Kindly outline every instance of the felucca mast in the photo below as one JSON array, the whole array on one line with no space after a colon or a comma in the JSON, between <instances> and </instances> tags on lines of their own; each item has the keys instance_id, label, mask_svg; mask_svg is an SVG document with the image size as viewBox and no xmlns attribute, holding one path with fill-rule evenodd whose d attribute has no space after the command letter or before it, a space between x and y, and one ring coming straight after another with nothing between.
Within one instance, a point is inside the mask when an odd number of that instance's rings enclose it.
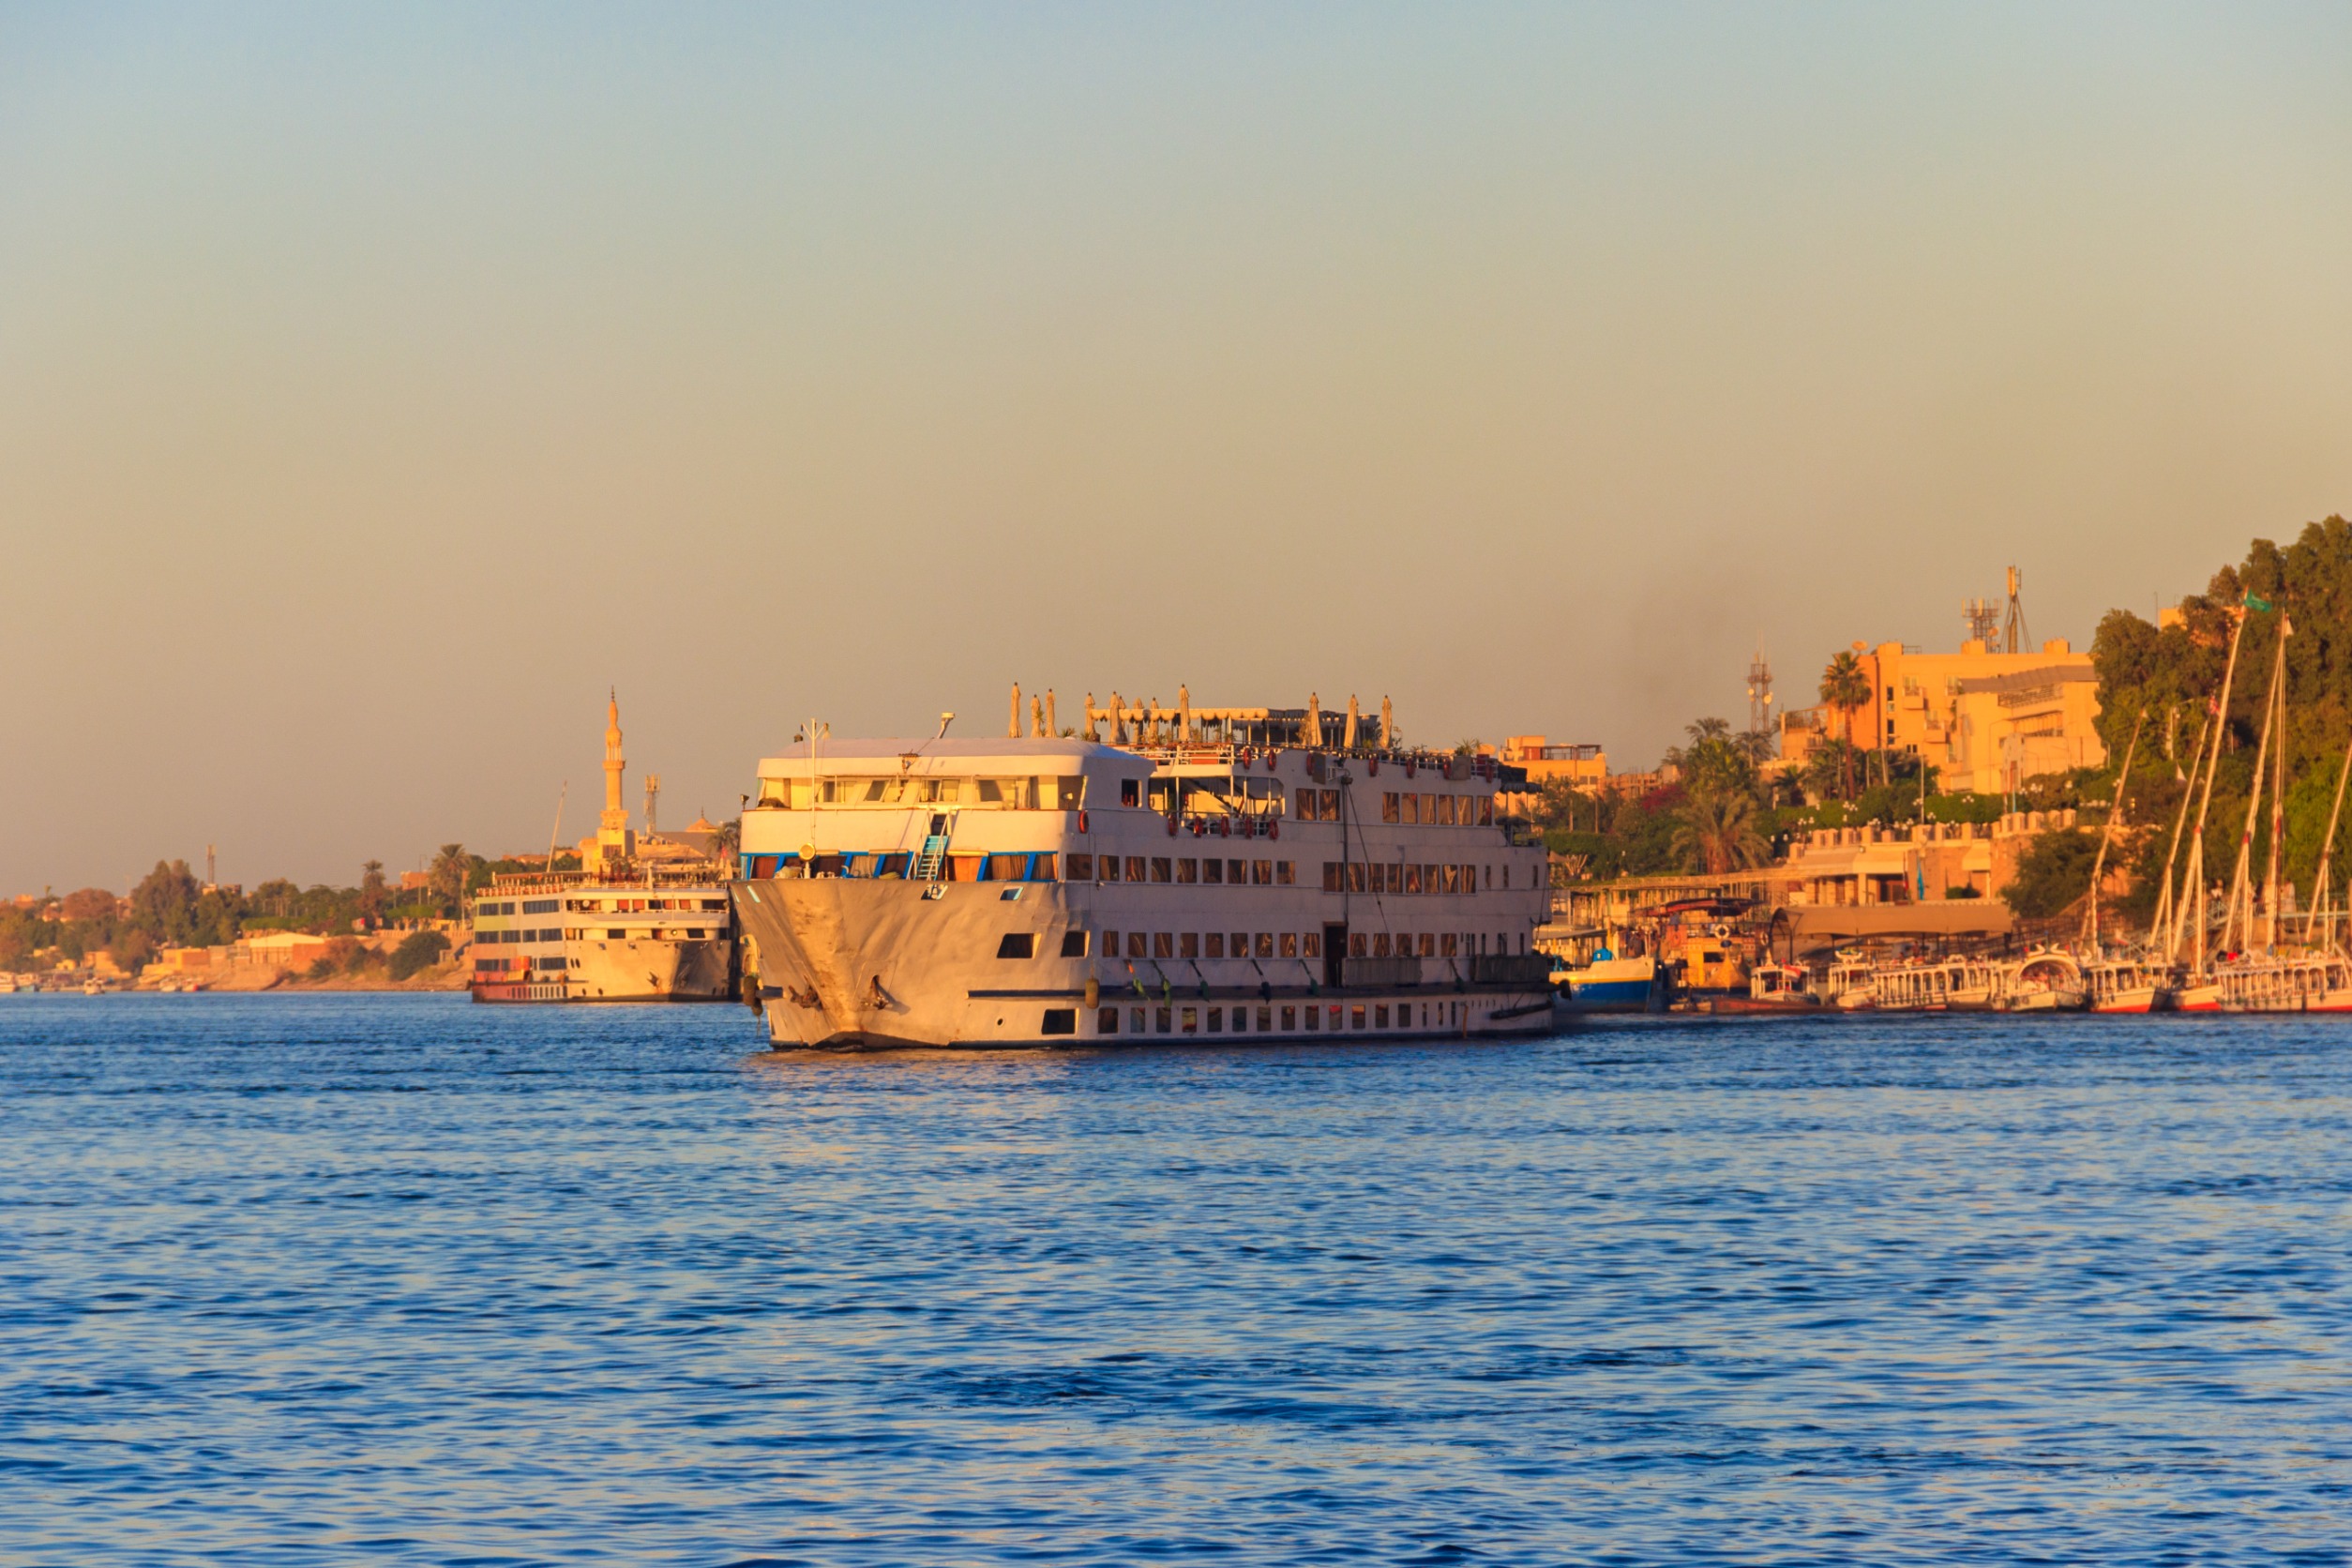
<instances>
[{"instance_id":1,"label":"felucca mast","mask_svg":"<svg viewBox=\"0 0 2352 1568\"><path fill-rule=\"evenodd\" d=\"M2149 927L2150 946L2170 945L2167 942L2176 909L2173 874L2198 772L2203 767L2206 740L2212 726L2212 716L2209 712L2202 721L2191 770L2187 777L2168 849L2157 907Z\"/></svg>"},{"instance_id":2,"label":"felucca mast","mask_svg":"<svg viewBox=\"0 0 2352 1568\"><path fill-rule=\"evenodd\" d=\"M2305 943L2310 945L2314 923L2328 908L2328 901L2331 896L2330 857L2344 798L2346 781L2352 779L2352 743L2348 743L2315 876L2312 912L2306 918ZM2333 914L2329 912L2326 939L2329 947L2334 947Z\"/></svg>"},{"instance_id":3,"label":"felucca mast","mask_svg":"<svg viewBox=\"0 0 2352 1568\"><path fill-rule=\"evenodd\" d=\"M2224 930L2224 946L2241 952L2251 949L2254 940L2254 893L2251 879L2251 837L2258 821L2284 667L2284 624L2276 642L2273 679L2266 700L2265 717L2252 776L2253 785L2234 870Z\"/></svg>"},{"instance_id":4,"label":"felucca mast","mask_svg":"<svg viewBox=\"0 0 2352 1568\"><path fill-rule=\"evenodd\" d=\"M2104 861L2124 810L2124 794L2136 745L2147 713L2144 706L2137 718L2117 782L2114 798L2091 873L2085 941L2093 957L2098 955L2098 925L2099 897Z\"/></svg>"},{"instance_id":5,"label":"felucca mast","mask_svg":"<svg viewBox=\"0 0 2352 1568\"><path fill-rule=\"evenodd\" d=\"M2194 946L2187 960L2192 972L2204 972L2207 919L2203 845L2218 760L2227 726L2227 710L2248 609L2242 603L2238 611L2223 682L2213 718L2213 744L2200 796L2195 831L2192 840L2169 956L2179 958L2183 940L2194 933Z\"/></svg>"}]
</instances>

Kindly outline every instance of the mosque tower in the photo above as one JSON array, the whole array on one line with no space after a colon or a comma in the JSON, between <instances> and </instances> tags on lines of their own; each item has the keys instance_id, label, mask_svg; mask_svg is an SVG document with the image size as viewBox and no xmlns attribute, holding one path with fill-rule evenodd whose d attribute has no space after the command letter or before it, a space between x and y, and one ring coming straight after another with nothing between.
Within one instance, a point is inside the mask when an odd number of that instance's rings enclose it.
<instances>
[{"instance_id":1,"label":"mosque tower","mask_svg":"<svg viewBox=\"0 0 2352 1568\"><path fill-rule=\"evenodd\" d=\"M636 859L636 837L628 824L628 813L623 800L623 776L626 765L622 751L623 736L618 723L617 692L610 695L603 768L606 776L605 806L601 814L596 840L598 859L608 866Z\"/></svg>"}]
</instances>

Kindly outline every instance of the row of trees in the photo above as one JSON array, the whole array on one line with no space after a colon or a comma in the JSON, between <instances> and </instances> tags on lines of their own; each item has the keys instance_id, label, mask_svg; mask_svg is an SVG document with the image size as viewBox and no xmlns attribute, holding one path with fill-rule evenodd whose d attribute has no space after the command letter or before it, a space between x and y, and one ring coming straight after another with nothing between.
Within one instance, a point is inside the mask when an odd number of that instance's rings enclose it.
<instances>
[{"instance_id":1,"label":"row of trees","mask_svg":"<svg viewBox=\"0 0 2352 1568\"><path fill-rule=\"evenodd\" d=\"M338 937L396 922L458 917L468 897L499 872L541 869L543 862L490 861L448 843L430 861L425 889L403 892L392 886L380 861L367 861L355 886L301 885L277 878L246 892L204 888L185 861L162 861L122 899L104 888L83 888L68 895L52 910L0 909L0 969L23 972L34 966L37 955L53 955L77 963L103 951L124 969L136 972L163 946L218 946L260 930L299 930ZM578 868L576 856L557 856L556 869Z\"/></svg>"}]
</instances>

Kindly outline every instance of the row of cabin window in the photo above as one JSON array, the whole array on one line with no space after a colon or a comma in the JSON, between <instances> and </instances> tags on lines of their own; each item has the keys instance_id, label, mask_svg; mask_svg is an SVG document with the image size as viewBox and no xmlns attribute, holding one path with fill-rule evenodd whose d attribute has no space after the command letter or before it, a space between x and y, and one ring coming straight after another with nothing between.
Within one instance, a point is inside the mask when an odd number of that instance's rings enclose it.
<instances>
[{"instance_id":1,"label":"row of cabin window","mask_svg":"<svg viewBox=\"0 0 2352 1568\"><path fill-rule=\"evenodd\" d=\"M475 908L476 916L515 915L518 912L517 902L513 900L477 902ZM557 912L561 901L553 898L522 900L519 912L525 915Z\"/></svg>"},{"instance_id":2,"label":"row of cabin window","mask_svg":"<svg viewBox=\"0 0 2352 1568\"><path fill-rule=\"evenodd\" d=\"M484 930L475 932L474 940L476 944L485 945L561 940L563 934L561 928L537 928L531 929Z\"/></svg>"},{"instance_id":3,"label":"row of cabin window","mask_svg":"<svg viewBox=\"0 0 2352 1568\"><path fill-rule=\"evenodd\" d=\"M1383 792L1380 816L1383 823L1457 826L1492 826L1494 803L1492 795ZM1295 816L1305 822L1339 822L1341 817L1340 793L1337 790L1300 788L1295 791Z\"/></svg>"},{"instance_id":4,"label":"row of cabin window","mask_svg":"<svg viewBox=\"0 0 2352 1568\"><path fill-rule=\"evenodd\" d=\"M589 927L566 929L564 934L570 941L596 940L683 940L701 941L718 934L715 929L703 927L643 927L632 929Z\"/></svg>"},{"instance_id":5,"label":"row of cabin window","mask_svg":"<svg viewBox=\"0 0 2352 1568\"><path fill-rule=\"evenodd\" d=\"M559 955L540 955L493 957L476 957L474 967L475 973L494 973L537 970L549 971L578 967L577 962Z\"/></svg>"},{"instance_id":6,"label":"row of cabin window","mask_svg":"<svg viewBox=\"0 0 2352 1568\"><path fill-rule=\"evenodd\" d=\"M1102 933L1102 956L1125 959L1319 958L1324 955L1322 932L1124 932L1108 929ZM1508 933L1494 933L1491 947L1486 933L1349 932L1348 957L1444 957L1512 952L1513 937ZM998 956L1028 958L1033 951L1023 933L1006 937ZM1065 932L1061 957L1085 957L1086 932ZM1525 952L1526 937L1517 937L1519 950Z\"/></svg>"},{"instance_id":7,"label":"row of cabin window","mask_svg":"<svg viewBox=\"0 0 2352 1568\"><path fill-rule=\"evenodd\" d=\"M760 806L806 810L812 807L900 808L920 804L1072 811L1083 807L1084 776L989 777L893 776L879 777L762 778Z\"/></svg>"},{"instance_id":8,"label":"row of cabin window","mask_svg":"<svg viewBox=\"0 0 2352 1568\"><path fill-rule=\"evenodd\" d=\"M624 912L663 911L694 911L714 912L726 910L729 904L725 898L656 897L598 898L589 897L565 900L565 910L583 912ZM556 905L551 900L543 907L551 912ZM526 905L525 912L538 912L533 906Z\"/></svg>"},{"instance_id":9,"label":"row of cabin window","mask_svg":"<svg viewBox=\"0 0 2352 1568\"><path fill-rule=\"evenodd\" d=\"M1093 855L1074 852L1068 856L1070 880L1189 884L1198 883L1230 885L1294 885L1296 863L1287 860L1199 859L1191 857Z\"/></svg>"},{"instance_id":10,"label":"row of cabin window","mask_svg":"<svg viewBox=\"0 0 2352 1568\"><path fill-rule=\"evenodd\" d=\"M1466 1004L1447 1002L1394 1003L1323 1003L1220 1007L1214 1006L1101 1007L1098 1011L1097 1033L1121 1034L1123 1011L1126 1033L1220 1033L1329 1032L1454 1027L1468 1022ZM1063 1020L1048 1010L1042 1033L1048 1034L1071 1033L1075 1019Z\"/></svg>"},{"instance_id":11,"label":"row of cabin window","mask_svg":"<svg viewBox=\"0 0 2352 1568\"><path fill-rule=\"evenodd\" d=\"M900 880L910 875L920 856L910 851L882 853L824 853L806 862L793 855L747 854L744 859L746 878L797 877ZM1045 852L978 854L951 854L942 858L941 879L951 882L1057 882L1058 854Z\"/></svg>"},{"instance_id":12,"label":"row of cabin window","mask_svg":"<svg viewBox=\"0 0 2352 1568\"><path fill-rule=\"evenodd\" d=\"M1322 863L1322 891L1395 895L1447 894L1475 893L1482 890L1482 867L1471 865L1425 865L1360 861ZM1483 867L1483 889L1492 891L1497 885L1494 866ZM1501 868L1500 887L1511 888L1511 867L1507 862Z\"/></svg>"}]
</instances>

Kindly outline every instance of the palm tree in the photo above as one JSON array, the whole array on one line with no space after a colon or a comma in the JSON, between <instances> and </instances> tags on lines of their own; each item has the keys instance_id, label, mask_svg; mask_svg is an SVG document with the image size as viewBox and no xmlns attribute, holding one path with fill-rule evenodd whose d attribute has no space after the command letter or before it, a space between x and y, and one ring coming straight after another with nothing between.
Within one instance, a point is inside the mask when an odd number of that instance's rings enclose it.
<instances>
[{"instance_id":1,"label":"palm tree","mask_svg":"<svg viewBox=\"0 0 2352 1568\"><path fill-rule=\"evenodd\" d=\"M1820 702L1840 712L1844 721L1846 747L1842 776L1843 794L1849 803L1854 795L1851 761L1853 747L1853 721L1855 711L1870 700L1870 683L1852 651L1840 651L1825 668L1817 689Z\"/></svg>"},{"instance_id":2,"label":"palm tree","mask_svg":"<svg viewBox=\"0 0 2352 1568\"><path fill-rule=\"evenodd\" d=\"M454 916L461 912L472 867L471 859L461 843L443 845L431 863L429 872L429 886L436 901Z\"/></svg>"},{"instance_id":3,"label":"palm tree","mask_svg":"<svg viewBox=\"0 0 2352 1568\"><path fill-rule=\"evenodd\" d=\"M1689 793L1681 810L1671 844L1678 854L1697 861L1707 874L1718 874L1762 864L1770 855L1770 847L1756 826L1756 800L1751 793L1729 791L1707 791Z\"/></svg>"}]
</instances>

